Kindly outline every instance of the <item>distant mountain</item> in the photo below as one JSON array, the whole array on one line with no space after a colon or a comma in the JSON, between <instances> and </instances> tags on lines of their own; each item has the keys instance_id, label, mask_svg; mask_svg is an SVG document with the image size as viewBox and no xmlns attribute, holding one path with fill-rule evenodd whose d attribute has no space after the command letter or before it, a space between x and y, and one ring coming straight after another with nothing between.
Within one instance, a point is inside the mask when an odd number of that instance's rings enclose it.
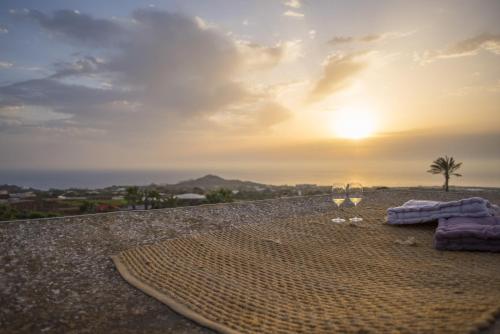
<instances>
[{"instance_id":1,"label":"distant mountain","mask_svg":"<svg viewBox=\"0 0 500 334\"><path fill-rule=\"evenodd\" d=\"M232 190L253 190L273 187L268 185L263 184L249 181L233 180L228 180L218 176L214 175L205 175L205 176L192 180L182 181L176 184L171 185L167 185L168 188L178 190L183 189L187 190L195 188L199 188L205 190L211 190L220 188L224 188Z\"/></svg>"}]
</instances>

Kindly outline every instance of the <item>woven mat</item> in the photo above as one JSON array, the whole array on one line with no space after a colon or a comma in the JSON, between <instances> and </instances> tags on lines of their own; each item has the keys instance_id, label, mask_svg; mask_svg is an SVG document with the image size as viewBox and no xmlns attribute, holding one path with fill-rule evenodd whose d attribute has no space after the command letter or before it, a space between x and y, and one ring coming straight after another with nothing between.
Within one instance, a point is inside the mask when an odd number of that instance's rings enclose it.
<instances>
[{"instance_id":1,"label":"woven mat","mask_svg":"<svg viewBox=\"0 0 500 334\"><path fill-rule=\"evenodd\" d=\"M166 304L179 313L203 325L223 333L389 333L467 333L489 325L500 312L500 254L471 252L442 252L432 249L433 226L407 227L393 227L382 224L383 217L371 214L360 227L330 223L326 217L305 221L277 221L271 224L257 224L185 238L176 239L124 251L113 258L120 273L129 283ZM417 245L394 242L413 237Z\"/></svg>"}]
</instances>

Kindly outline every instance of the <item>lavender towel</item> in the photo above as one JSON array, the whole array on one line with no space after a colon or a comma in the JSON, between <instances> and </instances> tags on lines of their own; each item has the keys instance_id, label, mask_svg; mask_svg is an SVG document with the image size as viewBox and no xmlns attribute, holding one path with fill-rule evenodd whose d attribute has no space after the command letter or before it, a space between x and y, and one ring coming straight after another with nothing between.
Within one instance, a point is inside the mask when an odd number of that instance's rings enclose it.
<instances>
[{"instance_id":1,"label":"lavender towel","mask_svg":"<svg viewBox=\"0 0 500 334\"><path fill-rule=\"evenodd\" d=\"M492 204L488 201L479 197L473 197L456 201L444 202L431 201L411 200L398 207L389 208L387 211L387 222L390 224L412 224L433 221L443 218L458 217L483 217L492 216L498 213L498 207Z\"/></svg>"},{"instance_id":2,"label":"lavender towel","mask_svg":"<svg viewBox=\"0 0 500 334\"><path fill-rule=\"evenodd\" d=\"M491 217L475 218L460 217L445 219L440 219L434 238L435 248L441 250L470 250L493 251L497 252L500 251L500 216L489 216Z\"/></svg>"}]
</instances>

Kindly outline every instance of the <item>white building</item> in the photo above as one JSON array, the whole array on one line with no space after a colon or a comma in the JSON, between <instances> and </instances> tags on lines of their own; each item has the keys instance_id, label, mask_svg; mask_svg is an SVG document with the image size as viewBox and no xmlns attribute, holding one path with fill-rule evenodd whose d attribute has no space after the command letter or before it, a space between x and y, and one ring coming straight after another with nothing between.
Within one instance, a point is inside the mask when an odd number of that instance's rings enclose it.
<instances>
[{"instance_id":1,"label":"white building","mask_svg":"<svg viewBox=\"0 0 500 334\"><path fill-rule=\"evenodd\" d=\"M207 196L194 193L183 193L185 194L175 195L172 197L182 200L203 200L207 198L205 197Z\"/></svg>"},{"instance_id":2,"label":"white building","mask_svg":"<svg viewBox=\"0 0 500 334\"><path fill-rule=\"evenodd\" d=\"M10 196L12 198L17 198L21 199L32 198L36 197L36 194L33 192L26 192L22 193L11 193Z\"/></svg>"}]
</instances>

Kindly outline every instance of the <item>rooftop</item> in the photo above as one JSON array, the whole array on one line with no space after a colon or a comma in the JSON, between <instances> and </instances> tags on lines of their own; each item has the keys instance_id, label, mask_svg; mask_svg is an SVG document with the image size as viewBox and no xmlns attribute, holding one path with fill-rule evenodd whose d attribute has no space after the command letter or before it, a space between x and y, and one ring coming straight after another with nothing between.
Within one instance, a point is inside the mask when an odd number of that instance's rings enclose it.
<instances>
[{"instance_id":1,"label":"rooftop","mask_svg":"<svg viewBox=\"0 0 500 334\"><path fill-rule=\"evenodd\" d=\"M2 330L9 333L56 332L157 333L210 333L212 332L173 312L165 305L134 288L124 281L113 265L110 256L135 246L150 244L172 238L228 228L237 225L256 223L272 223L277 220L310 220L327 219L334 214L334 208L327 196L312 196L270 200L143 211L124 212L38 220L4 222L0 224L0 296L3 306L0 310L0 321ZM367 193L366 201L360 205L367 210L382 210L412 198L440 200L450 200L477 195L491 200L496 204L500 203L500 191L458 192L386 190ZM500 333L499 319L483 333Z\"/></svg>"},{"instance_id":2,"label":"rooftop","mask_svg":"<svg viewBox=\"0 0 500 334\"><path fill-rule=\"evenodd\" d=\"M207 198L205 197L207 196L194 193L183 193L185 194L174 195L174 198L181 199L192 199L201 200Z\"/></svg>"}]
</instances>

